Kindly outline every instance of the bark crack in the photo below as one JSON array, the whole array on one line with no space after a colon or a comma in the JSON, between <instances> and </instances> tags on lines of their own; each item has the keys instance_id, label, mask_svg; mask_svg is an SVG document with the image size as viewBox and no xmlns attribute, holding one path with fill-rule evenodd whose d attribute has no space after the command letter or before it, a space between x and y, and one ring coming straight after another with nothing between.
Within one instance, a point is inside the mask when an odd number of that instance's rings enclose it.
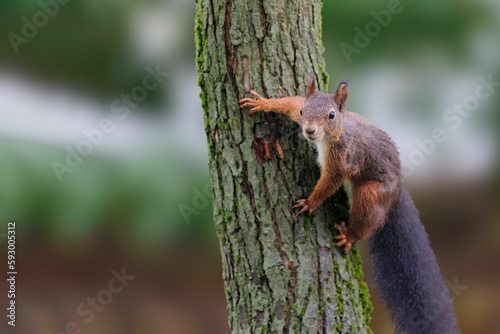
<instances>
[{"instance_id":1,"label":"bark crack","mask_svg":"<svg viewBox=\"0 0 500 334\"><path fill-rule=\"evenodd\" d=\"M264 5L262 1L259 1L260 7L260 14L261 22L263 29L263 38L257 41L258 45L259 63L260 71L261 85L263 92L264 96L267 96L268 92L265 84L264 77L265 73L264 72L264 48L263 44L268 35L268 27L266 14Z\"/></svg>"},{"instance_id":2,"label":"bark crack","mask_svg":"<svg viewBox=\"0 0 500 334\"><path fill-rule=\"evenodd\" d=\"M232 86L236 94L238 100L241 98L238 87L236 78L236 74L238 71L238 62L237 57L234 56L233 51L233 47L231 39L232 10L233 3L232 0L226 0L225 16L224 27L225 38L225 42L227 65L227 73L232 84Z\"/></svg>"}]
</instances>

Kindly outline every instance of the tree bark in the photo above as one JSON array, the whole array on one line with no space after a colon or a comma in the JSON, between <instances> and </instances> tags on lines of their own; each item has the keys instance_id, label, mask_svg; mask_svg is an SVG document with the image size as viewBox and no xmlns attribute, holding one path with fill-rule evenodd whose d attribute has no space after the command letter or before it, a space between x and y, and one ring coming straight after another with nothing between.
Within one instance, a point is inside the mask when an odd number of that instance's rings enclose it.
<instances>
[{"instance_id":1,"label":"tree bark","mask_svg":"<svg viewBox=\"0 0 500 334\"><path fill-rule=\"evenodd\" d=\"M348 198L343 188L311 215L296 218L292 208L294 201L308 196L319 176L313 147L297 135L292 122L280 115L268 113L249 118L247 110L240 110L238 100L246 96L249 89L254 89L266 97L277 97L287 95L304 95L309 73L314 72L323 89L327 88L328 77L325 70L321 37L321 0L197 0L196 29L197 64L206 132L208 140L210 173L213 188L214 220L222 254L223 277L228 305L229 322L232 333L368 333L371 307L367 285L363 282L360 257L356 248L346 256L335 245L333 224L348 218Z\"/></svg>"}]
</instances>

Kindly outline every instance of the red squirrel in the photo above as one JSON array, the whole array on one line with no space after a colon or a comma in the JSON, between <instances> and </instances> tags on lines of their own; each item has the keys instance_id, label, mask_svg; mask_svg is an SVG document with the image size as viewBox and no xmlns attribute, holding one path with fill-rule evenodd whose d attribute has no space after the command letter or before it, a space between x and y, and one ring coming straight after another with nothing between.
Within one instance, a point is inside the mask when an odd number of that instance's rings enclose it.
<instances>
[{"instance_id":1,"label":"red squirrel","mask_svg":"<svg viewBox=\"0 0 500 334\"><path fill-rule=\"evenodd\" d=\"M313 74L308 82L307 97L297 96L269 99L264 98L254 91L250 92L255 98L245 98L240 101L241 108L251 107L250 115L260 111L282 113L301 126L304 137L316 145L321 173L312 193L307 199L298 200L294 208L302 208L298 214L311 213L338 190L348 178L352 183L352 202L349 214L349 226L335 223L335 227L339 232L337 245L348 252L355 241L368 239L374 278L382 297L388 308L395 327L395 334L456 334L458 330L448 290L439 269L436 258L429 244L428 237L410 195L403 187L400 159L396 145L387 133L371 125L362 117L345 109L349 93L347 81L342 81L333 95L317 90Z\"/></svg>"}]
</instances>

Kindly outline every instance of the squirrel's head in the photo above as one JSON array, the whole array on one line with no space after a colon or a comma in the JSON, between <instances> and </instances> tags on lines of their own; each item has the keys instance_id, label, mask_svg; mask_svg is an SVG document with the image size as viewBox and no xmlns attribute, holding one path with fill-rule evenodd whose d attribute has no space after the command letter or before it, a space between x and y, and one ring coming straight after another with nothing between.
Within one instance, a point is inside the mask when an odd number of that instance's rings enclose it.
<instances>
[{"instance_id":1,"label":"squirrel's head","mask_svg":"<svg viewBox=\"0 0 500 334\"><path fill-rule=\"evenodd\" d=\"M307 91L307 98L300 112L301 116L301 125L303 130L303 134L305 138L313 142L321 141L325 138L338 141L342 135L343 129L344 115L346 111L345 106L348 96L348 89L347 81L342 81L334 94L330 94L319 91L316 87L314 75L310 76Z\"/></svg>"}]
</instances>

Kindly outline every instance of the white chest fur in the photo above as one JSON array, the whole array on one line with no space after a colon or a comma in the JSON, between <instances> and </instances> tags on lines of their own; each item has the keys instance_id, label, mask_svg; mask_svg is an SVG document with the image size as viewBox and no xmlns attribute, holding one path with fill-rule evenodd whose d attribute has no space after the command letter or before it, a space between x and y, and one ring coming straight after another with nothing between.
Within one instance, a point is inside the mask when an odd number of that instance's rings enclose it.
<instances>
[{"instance_id":1,"label":"white chest fur","mask_svg":"<svg viewBox=\"0 0 500 334\"><path fill-rule=\"evenodd\" d=\"M317 141L319 142L315 142L317 151L317 163L318 163L320 167L322 167L324 163L324 159L325 151L324 153L325 147L325 145L323 141Z\"/></svg>"}]
</instances>

